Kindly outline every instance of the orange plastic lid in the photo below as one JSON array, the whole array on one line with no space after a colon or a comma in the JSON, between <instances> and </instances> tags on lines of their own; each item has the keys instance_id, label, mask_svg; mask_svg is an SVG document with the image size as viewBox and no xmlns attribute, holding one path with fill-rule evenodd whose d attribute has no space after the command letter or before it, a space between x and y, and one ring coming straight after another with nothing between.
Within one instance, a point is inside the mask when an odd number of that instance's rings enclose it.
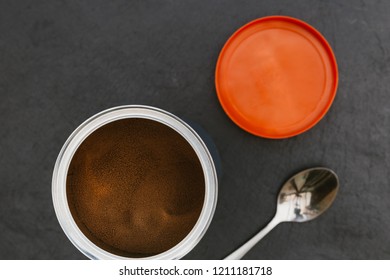
<instances>
[{"instance_id":1,"label":"orange plastic lid","mask_svg":"<svg viewBox=\"0 0 390 280\"><path fill-rule=\"evenodd\" d=\"M241 128L253 134L268 138L285 138L297 135L313 127L326 114L332 103L336 93L338 81L338 72L336 60L331 48L323 36L315 29L306 23L294 18L282 16L271 16L255 20L247 24L234 33L224 46L219 57L216 70L216 86L218 97L223 108L229 117Z\"/></svg>"}]
</instances>

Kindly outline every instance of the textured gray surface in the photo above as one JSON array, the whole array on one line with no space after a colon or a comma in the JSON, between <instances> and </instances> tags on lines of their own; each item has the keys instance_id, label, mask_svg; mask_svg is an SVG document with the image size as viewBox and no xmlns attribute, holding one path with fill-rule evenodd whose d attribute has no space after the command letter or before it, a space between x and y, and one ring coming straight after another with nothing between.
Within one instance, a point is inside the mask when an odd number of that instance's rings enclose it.
<instances>
[{"instance_id":1,"label":"textured gray surface","mask_svg":"<svg viewBox=\"0 0 390 280\"><path fill-rule=\"evenodd\" d=\"M89 116L109 107L126 104L144 104L156 106L201 124L213 138L221 154L224 176L220 182L219 201L213 222L203 240L186 258L191 259L218 259L229 253L267 223L274 214L276 197L282 182L296 172L307 167L322 165L334 169L340 177L341 189L333 207L317 220L304 224L280 224L245 257L251 259L390 259L390 187L389 182L390 156L390 16L390 3L386 1L192 1L63 1L0 1L0 149L0 259L85 259L65 237L55 217L51 197L51 174L57 154L70 133ZM239 27L253 19L274 14L288 15L302 19L317 28L328 40L336 54L340 75L338 94L332 107L324 119L311 130L295 138L275 141L258 138L241 130L230 121L219 105L214 88L214 69L219 52L227 38Z\"/></svg>"}]
</instances>

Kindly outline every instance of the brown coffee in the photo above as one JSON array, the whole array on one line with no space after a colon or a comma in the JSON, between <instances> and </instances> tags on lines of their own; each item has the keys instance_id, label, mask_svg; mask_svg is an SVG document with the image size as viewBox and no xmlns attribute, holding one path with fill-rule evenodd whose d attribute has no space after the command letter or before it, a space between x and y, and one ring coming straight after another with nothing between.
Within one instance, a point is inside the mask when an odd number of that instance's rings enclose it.
<instances>
[{"instance_id":1,"label":"brown coffee","mask_svg":"<svg viewBox=\"0 0 390 280\"><path fill-rule=\"evenodd\" d=\"M139 118L130 118L111 122L96 130L84 140L75 153L69 167L67 179L67 198L71 213L77 225L87 238L103 249L114 254L129 257L145 257L155 255L170 249L186 237L198 220L204 202L205 190L204 174L199 160L191 145L178 133L165 125L155 121Z\"/></svg>"}]
</instances>

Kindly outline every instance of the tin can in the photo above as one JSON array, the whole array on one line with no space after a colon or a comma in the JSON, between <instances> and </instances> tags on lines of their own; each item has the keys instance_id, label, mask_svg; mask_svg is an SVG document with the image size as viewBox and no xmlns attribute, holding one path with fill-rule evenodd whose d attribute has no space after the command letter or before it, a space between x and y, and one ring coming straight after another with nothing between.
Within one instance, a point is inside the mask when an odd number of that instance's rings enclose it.
<instances>
[{"instance_id":1,"label":"tin can","mask_svg":"<svg viewBox=\"0 0 390 280\"><path fill-rule=\"evenodd\" d=\"M131 258L120 256L104 250L96 245L85 236L77 225L70 211L67 198L66 185L67 175L69 166L74 155L80 145L88 136L99 128L111 122L128 118L142 118L152 120L158 122L167 126L179 133L191 146L195 152L198 158L203 170L205 185L204 203L199 217L195 225L186 237L180 242L170 249L159 254L148 257L135 259L180 259L194 248L204 235L209 226L215 211L217 202L218 184L218 176L213 157L204 141L192 127L176 116L170 113L160 109L148 106L138 105L131 105L111 108L93 116L80 125L69 137L62 148L55 164L52 181L52 195L54 207L58 220L63 230L68 238L74 245L78 249L90 259L131 259Z\"/></svg>"}]
</instances>

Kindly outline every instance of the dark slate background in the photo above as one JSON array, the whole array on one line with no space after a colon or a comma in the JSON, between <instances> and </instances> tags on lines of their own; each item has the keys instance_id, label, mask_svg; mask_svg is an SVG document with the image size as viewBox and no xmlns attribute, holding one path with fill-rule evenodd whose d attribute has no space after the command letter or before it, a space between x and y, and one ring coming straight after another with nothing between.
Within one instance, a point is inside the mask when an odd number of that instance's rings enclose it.
<instances>
[{"instance_id":1,"label":"dark slate background","mask_svg":"<svg viewBox=\"0 0 390 280\"><path fill-rule=\"evenodd\" d=\"M314 166L326 166L335 170L340 177L341 187L333 207L317 220L304 224L280 224L245 257L249 259L390 259L390 190L389 181L390 159L390 16L390 1L275 1L193 0L117 1L95 0L84 1L2 0L0 4L0 168L0 259L85 259L67 239L56 220L51 198L51 179L54 163L62 145L73 130L88 117L106 108L127 104L144 104L158 107L201 124L209 133L219 148L224 174L220 184L218 206L211 226L200 244L185 258L192 259L220 259L236 248L265 225L274 215L277 194L283 182L298 170ZM214 86L214 73L217 57L224 43L235 30L253 19L276 14L297 17L317 28L328 40L336 54L340 76L338 92L333 105L323 120L311 130L294 138L282 140L267 140L248 134L232 123L219 105Z\"/></svg>"}]
</instances>

